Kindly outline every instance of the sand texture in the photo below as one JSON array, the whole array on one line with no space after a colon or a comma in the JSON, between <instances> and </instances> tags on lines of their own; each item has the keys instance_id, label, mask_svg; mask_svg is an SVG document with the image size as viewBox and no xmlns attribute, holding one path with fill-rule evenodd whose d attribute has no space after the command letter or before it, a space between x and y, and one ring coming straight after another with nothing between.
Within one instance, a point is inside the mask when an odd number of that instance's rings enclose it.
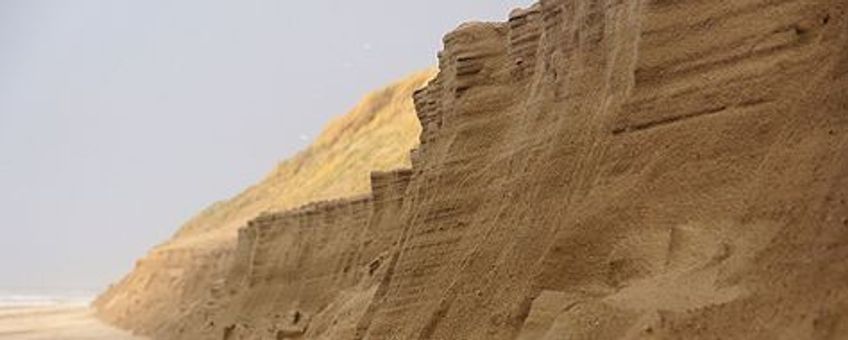
<instances>
[{"instance_id":1,"label":"sand texture","mask_svg":"<svg viewBox=\"0 0 848 340\"><path fill-rule=\"evenodd\" d=\"M51 307L28 307L0 308L0 339L13 340L143 340L144 338L134 336L128 333L109 326L94 317L94 311L84 306L53 306Z\"/></svg>"},{"instance_id":2,"label":"sand texture","mask_svg":"<svg viewBox=\"0 0 848 340\"><path fill-rule=\"evenodd\" d=\"M414 95L416 113L423 129L408 169L373 168L369 189L343 199L298 201L303 205L244 221L235 241L212 256L181 250L145 263L97 301L100 315L116 324L163 339L848 339L848 17L846 0L627 1L607 0L548 0L527 9L513 11L506 23L467 23L445 37L437 77ZM186 231L202 237L209 229L195 226ZM320 171L302 176L326 176Z\"/></svg>"}]
</instances>

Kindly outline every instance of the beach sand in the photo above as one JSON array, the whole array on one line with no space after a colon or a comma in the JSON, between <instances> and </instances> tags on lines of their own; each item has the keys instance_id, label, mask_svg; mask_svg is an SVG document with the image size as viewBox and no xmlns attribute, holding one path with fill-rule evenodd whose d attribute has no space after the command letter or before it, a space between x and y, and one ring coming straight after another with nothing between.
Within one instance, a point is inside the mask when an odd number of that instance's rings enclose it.
<instances>
[{"instance_id":1,"label":"beach sand","mask_svg":"<svg viewBox=\"0 0 848 340\"><path fill-rule=\"evenodd\" d=\"M90 308L84 305L60 305L58 306L34 307L0 307L0 339L33 340L141 340L145 338L134 336L128 333L109 326L97 319Z\"/></svg>"}]
</instances>

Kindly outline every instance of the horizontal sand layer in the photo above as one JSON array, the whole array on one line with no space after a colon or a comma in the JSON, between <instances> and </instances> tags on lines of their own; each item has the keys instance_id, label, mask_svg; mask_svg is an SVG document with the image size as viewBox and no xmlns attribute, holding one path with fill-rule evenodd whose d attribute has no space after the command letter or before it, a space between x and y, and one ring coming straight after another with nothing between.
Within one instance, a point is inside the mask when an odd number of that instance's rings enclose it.
<instances>
[{"instance_id":1,"label":"horizontal sand layer","mask_svg":"<svg viewBox=\"0 0 848 340\"><path fill-rule=\"evenodd\" d=\"M86 306L78 305L63 305L59 306L35 307L0 307L0 339L31 340L46 340L50 339L79 340L140 340L144 339L113 328L101 322L93 316L93 311Z\"/></svg>"}]
</instances>

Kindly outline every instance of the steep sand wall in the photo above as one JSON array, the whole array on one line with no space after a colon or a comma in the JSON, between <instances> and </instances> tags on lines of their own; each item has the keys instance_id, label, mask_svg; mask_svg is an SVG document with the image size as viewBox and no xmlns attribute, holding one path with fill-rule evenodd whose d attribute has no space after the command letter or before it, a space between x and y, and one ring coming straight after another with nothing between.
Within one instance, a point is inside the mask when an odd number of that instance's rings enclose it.
<instances>
[{"instance_id":1,"label":"steep sand wall","mask_svg":"<svg viewBox=\"0 0 848 340\"><path fill-rule=\"evenodd\" d=\"M446 37L437 79L417 96L424 129L402 220L407 230L383 300L379 302L367 333L370 338L494 339L631 338L836 338L848 336L848 277L845 178L848 173L848 105L845 1L544 1L533 8L513 12L508 24L467 24Z\"/></svg>"},{"instance_id":2,"label":"steep sand wall","mask_svg":"<svg viewBox=\"0 0 848 340\"><path fill-rule=\"evenodd\" d=\"M409 182L411 173L406 169L372 174L373 195L357 198L315 203L290 211L262 216L250 222L248 226L240 231L237 254L234 258L231 273L227 276L226 295L219 302L220 308L213 308L197 315L209 315L202 320L188 322L194 325L207 325L200 332L184 335L195 338L280 338L306 335L310 337L352 338L357 331L357 323L367 309L376 292L380 280L384 275L389 252L394 248L402 230L398 222L402 194Z\"/></svg>"},{"instance_id":3,"label":"steep sand wall","mask_svg":"<svg viewBox=\"0 0 848 340\"><path fill-rule=\"evenodd\" d=\"M445 37L438 76L413 96L421 125L420 146L412 152L412 168L383 192L379 173L372 182L373 196L312 205L302 209L260 217L244 228L229 262L205 261L226 270L220 294L201 299L207 307L192 309L200 318L156 319L169 330L127 319L136 329L165 338L492 339L574 339L699 338L836 339L848 337L848 147L848 4L845 0L635 1L597 0L549 0L511 14L508 23L467 23Z\"/></svg>"}]
</instances>

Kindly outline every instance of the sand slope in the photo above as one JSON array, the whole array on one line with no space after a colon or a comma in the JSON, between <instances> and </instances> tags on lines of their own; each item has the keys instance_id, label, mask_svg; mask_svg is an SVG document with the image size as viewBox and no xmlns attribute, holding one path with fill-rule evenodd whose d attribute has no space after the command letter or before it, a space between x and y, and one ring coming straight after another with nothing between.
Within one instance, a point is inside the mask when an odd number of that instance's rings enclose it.
<instances>
[{"instance_id":1,"label":"sand slope","mask_svg":"<svg viewBox=\"0 0 848 340\"><path fill-rule=\"evenodd\" d=\"M17 340L142 340L145 338L134 336L126 332L111 327L94 317L94 311L86 306L53 306L51 307L32 307L0 308L0 339Z\"/></svg>"}]
</instances>

